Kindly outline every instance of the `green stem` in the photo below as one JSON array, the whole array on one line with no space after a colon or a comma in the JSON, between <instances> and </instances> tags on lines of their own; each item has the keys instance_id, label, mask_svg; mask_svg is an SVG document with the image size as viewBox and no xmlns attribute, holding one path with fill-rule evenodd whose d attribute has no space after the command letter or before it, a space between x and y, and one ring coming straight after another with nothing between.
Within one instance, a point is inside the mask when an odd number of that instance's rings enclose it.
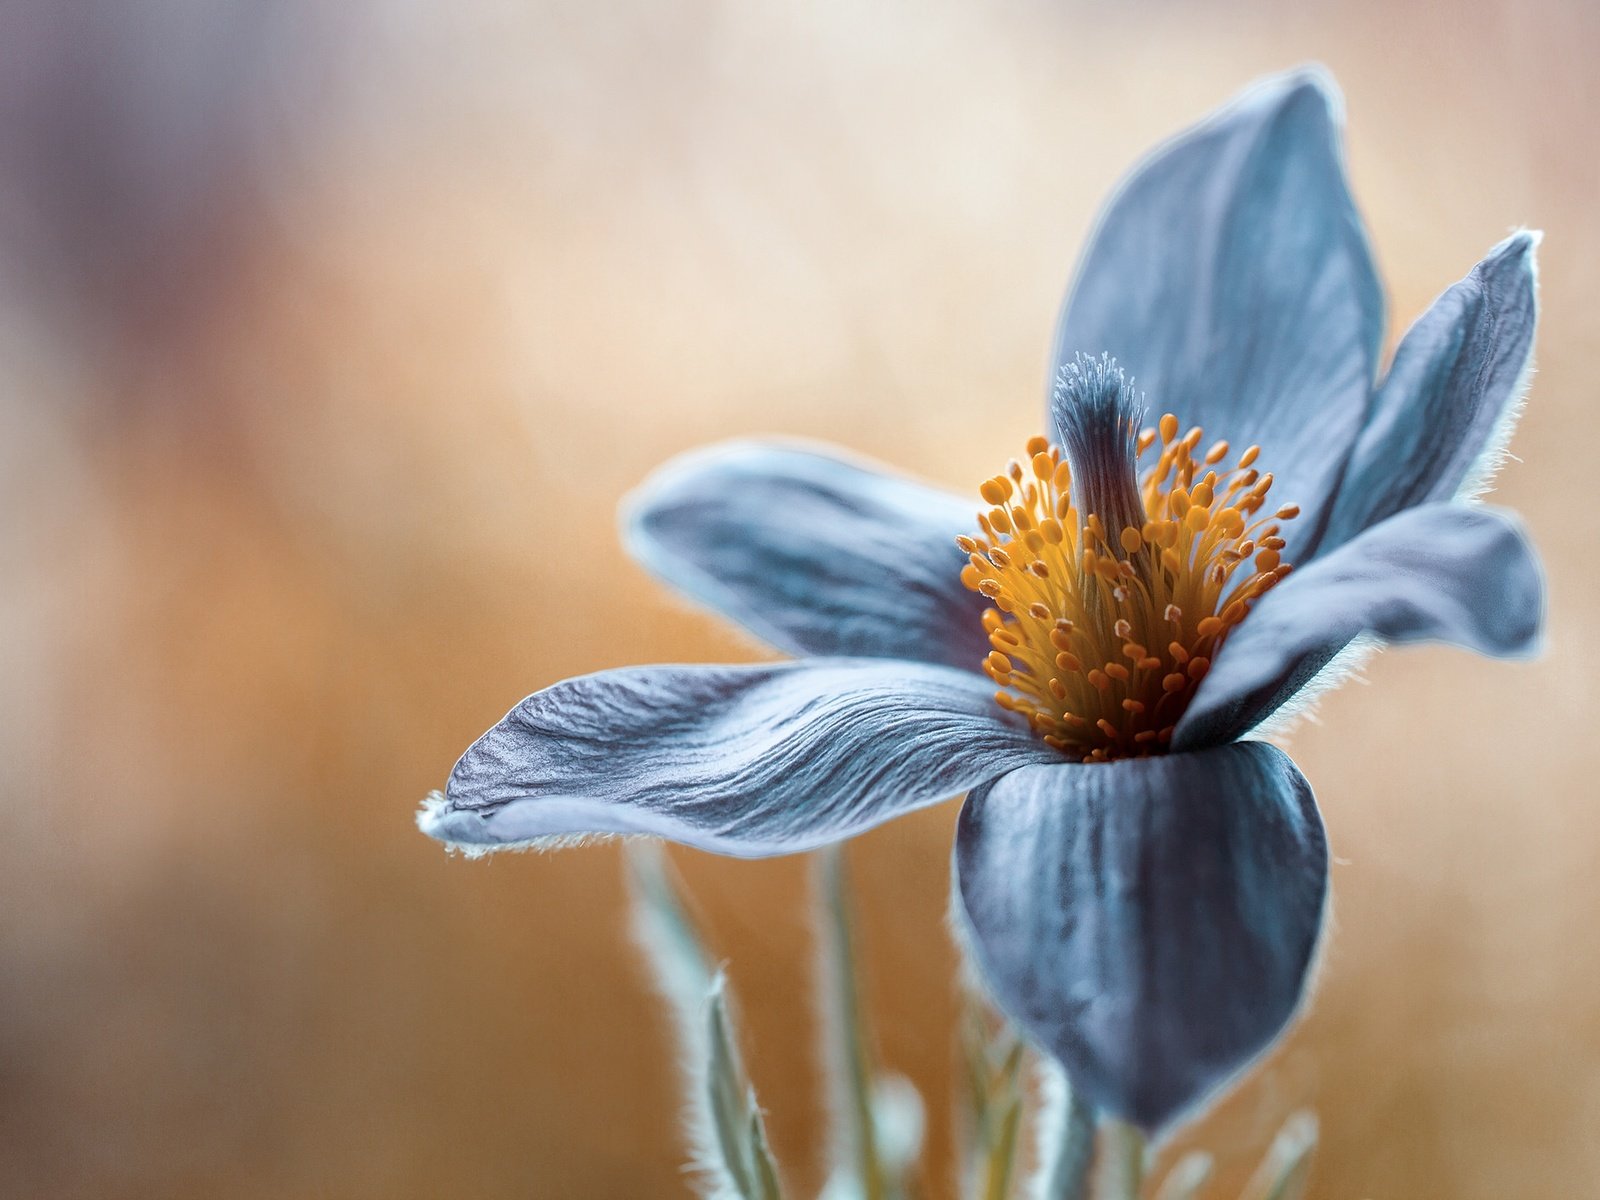
<instances>
[{"instance_id":1,"label":"green stem","mask_svg":"<svg viewBox=\"0 0 1600 1200\"><path fill-rule=\"evenodd\" d=\"M1050 1200L1086 1200L1089 1175L1093 1160L1096 1117L1092 1109L1074 1093L1069 1093L1057 1158L1051 1177L1055 1190L1049 1193Z\"/></svg>"},{"instance_id":2,"label":"green stem","mask_svg":"<svg viewBox=\"0 0 1600 1200\"><path fill-rule=\"evenodd\" d=\"M1087 1200L1097 1118L1092 1108L1081 1100L1059 1066L1048 1064L1044 1082L1046 1101L1040 1112L1042 1126L1039 1140L1041 1161L1032 1194L1035 1200Z\"/></svg>"},{"instance_id":3,"label":"green stem","mask_svg":"<svg viewBox=\"0 0 1600 1200\"><path fill-rule=\"evenodd\" d=\"M877 1132L872 1100L874 1073L864 1031L856 966L854 922L841 851L831 846L820 854L821 883L825 901L824 928L824 961L829 1015L825 1035L830 1043L827 1058L837 1095L836 1156L853 1161L863 1200L888 1200L889 1187L877 1145Z\"/></svg>"},{"instance_id":4,"label":"green stem","mask_svg":"<svg viewBox=\"0 0 1600 1200\"><path fill-rule=\"evenodd\" d=\"M1105 1153L1105 1172L1101 1179L1105 1192L1104 1200L1139 1200L1143 1188L1146 1143L1143 1135L1135 1126L1119 1121L1105 1121L1102 1126L1102 1148Z\"/></svg>"}]
</instances>

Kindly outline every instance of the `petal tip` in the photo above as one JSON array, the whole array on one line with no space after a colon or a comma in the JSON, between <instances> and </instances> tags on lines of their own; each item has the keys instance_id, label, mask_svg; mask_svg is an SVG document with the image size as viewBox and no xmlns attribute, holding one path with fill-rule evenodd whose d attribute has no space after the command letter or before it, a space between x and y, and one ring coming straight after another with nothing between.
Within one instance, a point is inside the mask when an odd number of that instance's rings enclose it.
<instances>
[{"instance_id":1,"label":"petal tip","mask_svg":"<svg viewBox=\"0 0 1600 1200\"><path fill-rule=\"evenodd\" d=\"M1507 270L1521 269L1532 275L1537 274L1537 253L1544 236L1542 229L1518 228L1490 249L1476 269L1476 273L1481 276Z\"/></svg>"},{"instance_id":2,"label":"petal tip","mask_svg":"<svg viewBox=\"0 0 1600 1200\"><path fill-rule=\"evenodd\" d=\"M1328 124L1336 128L1342 127L1345 120L1345 102L1343 93L1330 70L1321 63L1313 61L1301 64L1260 81L1246 95L1253 94L1277 108L1286 111L1301 111L1307 116L1324 118Z\"/></svg>"},{"instance_id":3,"label":"petal tip","mask_svg":"<svg viewBox=\"0 0 1600 1200\"><path fill-rule=\"evenodd\" d=\"M415 817L418 830L444 845L449 853L458 853L467 858L485 857L495 846L463 838L468 831L462 820L463 812L453 807L443 792L435 790L425 797Z\"/></svg>"},{"instance_id":4,"label":"petal tip","mask_svg":"<svg viewBox=\"0 0 1600 1200\"><path fill-rule=\"evenodd\" d=\"M801 438L782 436L729 440L679 454L653 471L619 502L619 541L644 570L693 605L728 619L769 647L786 654L906 658L971 669L989 650L978 620L984 602L959 581L964 558L954 540L971 526L973 509L966 500L867 459Z\"/></svg>"},{"instance_id":5,"label":"petal tip","mask_svg":"<svg viewBox=\"0 0 1600 1200\"><path fill-rule=\"evenodd\" d=\"M525 802L515 802L492 809L458 806L436 791L426 798L415 819L420 831L443 845L448 853L476 860L497 852L545 852L593 844L628 834L603 828L603 814L590 822L597 826L592 831L560 810L554 820L544 820ZM579 806L558 802L564 808Z\"/></svg>"},{"instance_id":6,"label":"petal tip","mask_svg":"<svg viewBox=\"0 0 1600 1200\"><path fill-rule=\"evenodd\" d=\"M438 790L433 790L425 797L416 815L416 821L419 828L424 832L428 832L432 824L436 822L440 813L446 806L447 802L443 793Z\"/></svg>"},{"instance_id":7,"label":"petal tip","mask_svg":"<svg viewBox=\"0 0 1600 1200\"><path fill-rule=\"evenodd\" d=\"M648 566L651 549L651 522L669 510L698 472L756 448L757 443L741 440L730 440L695 448L676 455L652 470L618 501L618 519L625 547Z\"/></svg>"}]
</instances>

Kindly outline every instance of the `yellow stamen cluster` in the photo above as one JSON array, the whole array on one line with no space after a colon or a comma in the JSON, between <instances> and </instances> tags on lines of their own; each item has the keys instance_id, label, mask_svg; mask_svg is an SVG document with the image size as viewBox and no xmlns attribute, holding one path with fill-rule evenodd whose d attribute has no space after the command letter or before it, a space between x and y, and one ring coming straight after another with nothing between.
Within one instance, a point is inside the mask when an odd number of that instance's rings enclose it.
<instances>
[{"instance_id":1,"label":"yellow stamen cluster","mask_svg":"<svg viewBox=\"0 0 1600 1200\"><path fill-rule=\"evenodd\" d=\"M1026 464L1015 461L979 489L989 508L977 516L982 535L957 538L969 558L961 580L994 603L982 617L993 648L982 667L999 686L998 704L1025 717L1047 743L1074 757L1096 762L1163 752L1218 648L1258 598L1289 573L1279 523L1299 515L1293 504L1263 514L1273 477L1255 470L1259 447L1245 449L1232 469L1218 469L1230 452L1224 440L1199 453L1203 432L1196 426L1179 438L1177 417L1167 413L1157 429L1140 432L1134 447L1140 460L1160 441L1160 451L1139 486L1146 518L1141 526L1107 530L1093 512L1082 517L1072 503L1072 471L1059 447L1038 436L1028 442Z\"/></svg>"}]
</instances>

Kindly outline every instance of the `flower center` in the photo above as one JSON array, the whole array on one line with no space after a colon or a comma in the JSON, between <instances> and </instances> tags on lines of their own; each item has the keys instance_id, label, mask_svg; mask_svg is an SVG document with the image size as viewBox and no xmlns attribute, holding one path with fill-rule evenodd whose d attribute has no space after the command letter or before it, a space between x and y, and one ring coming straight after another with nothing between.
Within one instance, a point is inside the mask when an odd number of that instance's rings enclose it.
<instances>
[{"instance_id":1,"label":"flower center","mask_svg":"<svg viewBox=\"0 0 1600 1200\"><path fill-rule=\"evenodd\" d=\"M976 518L982 534L956 539L969 558L961 581L994 603L982 616L992 648L982 667L1000 687L995 699L1005 709L1022 714L1049 745L1089 763L1161 753L1221 644L1258 598L1288 574L1279 523L1299 515L1293 504L1263 514L1273 479L1254 469L1260 448L1252 445L1225 468L1231 447L1221 440L1200 451L1204 432L1196 426L1180 437L1178 417L1166 413L1156 429L1138 430L1140 415L1114 362L1080 359L1061 372L1053 410L1068 451L1040 436L1028 441L1026 463L1015 461L979 489L989 508ZM1160 449L1140 480L1139 464L1160 441Z\"/></svg>"}]
</instances>

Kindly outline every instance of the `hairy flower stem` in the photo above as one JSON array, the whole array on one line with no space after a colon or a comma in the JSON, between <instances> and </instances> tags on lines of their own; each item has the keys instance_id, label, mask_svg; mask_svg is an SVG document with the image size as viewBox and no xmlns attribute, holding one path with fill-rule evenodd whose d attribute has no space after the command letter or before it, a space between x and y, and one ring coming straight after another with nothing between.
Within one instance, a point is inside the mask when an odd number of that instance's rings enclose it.
<instances>
[{"instance_id":1,"label":"hairy flower stem","mask_svg":"<svg viewBox=\"0 0 1600 1200\"><path fill-rule=\"evenodd\" d=\"M720 974L713 983L706 1007L709 1052L706 1091L722 1167L739 1200L783 1200L756 1095L743 1069L727 1010L724 978Z\"/></svg>"},{"instance_id":2,"label":"hairy flower stem","mask_svg":"<svg viewBox=\"0 0 1600 1200\"><path fill-rule=\"evenodd\" d=\"M1025 1105L1022 1078L1025 1047L1010 1026L992 1018L970 983L964 986L961 1039L967 1098L966 1144L963 1157L964 1175L970 1182L969 1193L977 1200L1010 1200L1018 1156L1018 1145Z\"/></svg>"},{"instance_id":3,"label":"hairy flower stem","mask_svg":"<svg viewBox=\"0 0 1600 1200\"><path fill-rule=\"evenodd\" d=\"M701 1194L708 1200L782 1200L782 1190L757 1098L744 1069L730 1015L725 979L714 964L679 883L659 845L638 840L629 845L627 859L633 902L634 932L660 992L676 1017L687 1098L686 1119Z\"/></svg>"},{"instance_id":4,"label":"hairy flower stem","mask_svg":"<svg viewBox=\"0 0 1600 1200\"><path fill-rule=\"evenodd\" d=\"M1038 1166L1031 1185L1030 1200L1088 1200L1088 1184L1094 1156L1094 1142L1097 1119L1091 1107L1081 1100L1058 1065L1041 1064L1042 1102L1037 1118Z\"/></svg>"},{"instance_id":5,"label":"hairy flower stem","mask_svg":"<svg viewBox=\"0 0 1600 1200\"><path fill-rule=\"evenodd\" d=\"M1140 1200L1144 1181L1146 1142L1144 1136L1136 1127L1120 1121L1108 1120L1101 1125L1100 1148L1103 1159L1103 1166L1100 1173L1100 1200Z\"/></svg>"},{"instance_id":6,"label":"hairy flower stem","mask_svg":"<svg viewBox=\"0 0 1600 1200\"><path fill-rule=\"evenodd\" d=\"M825 1064L834 1092L834 1154L836 1167L851 1165L863 1200L891 1200L891 1183L880 1156L873 1104L873 1070L864 1031L856 965L854 921L844 874L843 856L837 847L829 847L818 856L819 882L822 901L822 985L824 992Z\"/></svg>"}]
</instances>

